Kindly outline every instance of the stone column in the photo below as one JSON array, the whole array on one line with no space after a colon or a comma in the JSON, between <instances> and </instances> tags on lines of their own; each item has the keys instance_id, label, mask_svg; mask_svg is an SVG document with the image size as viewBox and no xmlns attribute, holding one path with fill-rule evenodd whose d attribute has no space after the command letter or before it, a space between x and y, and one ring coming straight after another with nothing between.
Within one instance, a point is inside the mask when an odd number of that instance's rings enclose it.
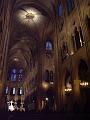
<instances>
[{"instance_id":1,"label":"stone column","mask_svg":"<svg viewBox=\"0 0 90 120\"><path fill-rule=\"evenodd\" d=\"M59 65L61 64L59 58L59 36L58 25L56 21L55 20L56 24L55 22L55 26L54 30L55 28L54 39L54 57L55 71L55 87L56 101L56 111L60 111L61 97L61 91L60 93L61 89L61 85L60 74L60 66Z\"/></svg>"},{"instance_id":2,"label":"stone column","mask_svg":"<svg viewBox=\"0 0 90 120\"><path fill-rule=\"evenodd\" d=\"M8 51L8 47L10 34L10 25L11 27L10 23L11 25L10 21L11 23L10 19L11 15L10 17L10 9L11 5L10 7L11 3L10 5L10 0L6 1L4 1L3 10L2 11L2 15L3 19L2 22L4 26L3 25L2 39L3 43L2 41L2 53L1 57L2 55L1 59L0 63L1 61L0 66L1 73L0 80L0 97L1 101L0 99L0 104L1 106L2 104L3 106L3 108L2 108L1 107L0 105L0 108L1 109L2 109L3 109L4 111L5 105L5 97L4 93L5 85L6 81L5 83L6 77L6 68L7 70L6 65L7 57L8 53L7 55Z\"/></svg>"},{"instance_id":3,"label":"stone column","mask_svg":"<svg viewBox=\"0 0 90 120\"><path fill-rule=\"evenodd\" d=\"M37 56L38 63L38 67L37 80L38 81L37 86L37 111L41 111L42 107L42 90L41 89L42 85L41 87L42 83L42 43L41 42L43 41L38 41L39 45L38 46L38 58ZM40 42L40 43L39 44L39 42Z\"/></svg>"}]
</instances>

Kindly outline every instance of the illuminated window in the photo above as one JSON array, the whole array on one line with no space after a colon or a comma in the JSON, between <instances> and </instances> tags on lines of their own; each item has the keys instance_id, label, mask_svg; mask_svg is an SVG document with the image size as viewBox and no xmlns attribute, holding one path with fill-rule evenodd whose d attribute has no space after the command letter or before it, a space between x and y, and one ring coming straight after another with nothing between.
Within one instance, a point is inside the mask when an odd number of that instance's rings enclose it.
<instances>
[{"instance_id":1,"label":"illuminated window","mask_svg":"<svg viewBox=\"0 0 90 120\"><path fill-rule=\"evenodd\" d=\"M18 89L18 95L22 95L23 93L23 88L21 87L19 88Z\"/></svg>"},{"instance_id":2,"label":"illuminated window","mask_svg":"<svg viewBox=\"0 0 90 120\"><path fill-rule=\"evenodd\" d=\"M8 85L6 88L6 94L8 94L9 90Z\"/></svg>"},{"instance_id":3,"label":"illuminated window","mask_svg":"<svg viewBox=\"0 0 90 120\"><path fill-rule=\"evenodd\" d=\"M79 27L79 31L78 32L77 27L75 27L74 34L75 44L77 51L82 45L83 47L83 37L81 27Z\"/></svg>"},{"instance_id":4,"label":"illuminated window","mask_svg":"<svg viewBox=\"0 0 90 120\"><path fill-rule=\"evenodd\" d=\"M13 89L13 94L14 96L16 91L14 87Z\"/></svg>"},{"instance_id":5,"label":"illuminated window","mask_svg":"<svg viewBox=\"0 0 90 120\"><path fill-rule=\"evenodd\" d=\"M10 78L11 76L11 81L16 81L17 77L16 69L12 69L11 71L11 75Z\"/></svg>"},{"instance_id":6,"label":"illuminated window","mask_svg":"<svg viewBox=\"0 0 90 120\"><path fill-rule=\"evenodd\" d=\"M20 89L20 95L24 94L23 93L22 86Z\"/></svg>"},{"instance_id":7,"label":"illuminated window","mask_svg":"<svg viewBox=\"0 0 90 120\"><path fill-rule=\"evenodd\" d=\"M63 14L62 4L59 2L58 3L58 8L57 6L58 10L58 16L62 16Z\"/></svg>"},{"instance_id":8,"label":"illuminated window","mask_svg":"<svg viewBox=\"0 0 90 120\"><path fill-rule=\"evenodd\" d=\"M22 81L22 80L24 76L24 70L20 68L21 69L18 69L14 68L10 70L8 75L10 76L8 76L9 80L14 81L18 80L16 81Z\"/></svg>"},{"instance_id":9,"label":"illuminated window","mask_svg":"<svg viewBox=\"0 0 90 120\"><path fill-rule=\"evenodd\" d=\"M51 51L52 51L53 47L52 49L52 43L49 41L47 41L46 44L46 50Z\"/></svg>"},{"instance_id":10,"label":"illuminated window","mask_svg":"<svg viewBox=\"0 0 90 120\"><path fill-rule=\"evenodd\" d=\"M23 78L23 69L19 69L18 75L18 79L20 82Z\"/></svg>"},{"instance_id":11,"label":"illuminated window","mask_svg":"<svg viewBox=\"0 0 90 120\"><path fill-rule=\"evenodd\" d=\"M84 42L83 41L83 36L81 27L79 25L79 30L80 42L80 43L82 47Z\"/></svg>"}]
</instances>

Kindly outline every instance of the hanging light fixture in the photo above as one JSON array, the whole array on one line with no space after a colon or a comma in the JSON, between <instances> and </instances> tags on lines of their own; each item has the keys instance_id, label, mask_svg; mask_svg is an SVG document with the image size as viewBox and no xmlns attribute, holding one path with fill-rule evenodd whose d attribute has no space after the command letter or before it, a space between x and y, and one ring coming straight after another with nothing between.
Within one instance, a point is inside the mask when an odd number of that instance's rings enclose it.
<instances>
[{"instance_id":1,"label":"hanging light fixture","mask_svg":"<svg viewBox=\"0 0 90 120\"><path fill-rule=\"evenodd\" d=\"M37 23L41 23L42 20L44 16L41 14L42 13L35 8L31 7L29 8L23 8L18 11L17 11L16 15L19 21L23 24L29 25L33 25Z\"/></svg>"},{"instance_id":2,"label":"hanging light fixture","mask_svg":"<svg viewBox=\"0 0 90 120\"><path fill-rule=\"evenodd\" d=\"M87 82L82 81L84 82L80 82L80 86L81 86L85 87L89 85L89 83Z\"/></svg>"},{"instance_id":3,"label":"hanging light fixture","mask_svg":"<svg viewBox=\"0 0 90 120\"><path fill-rule=\"evenodd\" d=\"M31 20L35 18L33 17L35 17L33 13L27 13L26 15L26 19Z\"/></svg>"}]
</instances>

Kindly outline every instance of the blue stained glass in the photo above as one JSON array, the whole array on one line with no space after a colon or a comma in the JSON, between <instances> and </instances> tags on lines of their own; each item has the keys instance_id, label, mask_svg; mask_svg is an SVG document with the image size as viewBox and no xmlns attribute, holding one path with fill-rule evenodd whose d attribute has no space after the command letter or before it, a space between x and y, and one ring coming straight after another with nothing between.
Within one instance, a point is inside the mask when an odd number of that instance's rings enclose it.
<instances>
[{"instance_id":1,"label":"blue stained glass","mask_svg":"<svg viewBox=\"0 0 90 120\"><path fill-rule=\"evenodd\" d=\"M16 80L16 74L13 75L14 80Z\"/></svg>"},{"instance_id":2,"label":"blue stained glass","mask_svg":"<svg viewBox=\"0 0 90 120\"><path fill-rule=\"evenodd\" d=\"M16 73L16 69L13 69L12 72L15 73Z\"/></svg>"},{"instance_id":3,"label":"blue stained glass","mask_svg":"<svg viewBox=\"0 0 90 120\"><path fill-rule=\"evenodd\" d=\"M11 77L11 81L16 81L16 74L13 74L12 72Z\"/></svg>"},{"instance_id":4,"label":"blue stained glass","mask_svg":"<svg viewBox=\"0 0 90 120\"><path fill-rule=\"evenodd\" d=\"M11 69L10 78L11 81L13 81L20 80L18 81L22 80L23 76L23 69L20 69L18 70L14 68L15 69Z\"/></svg>"},{"instance_id":5,"label":"blue stained glass","mask_svg":"<svg viewBox=\"0 0 90 120\"><path fill-rule=\"evenodd\" d=\"M58 3L58 16L62 16L63 12L63 9L61 3Z\"/></svg>"},{"instance_id":6,"label":"blue stained glass","mask_svg":"<svg viewBox=\"0 0 90 120\"><path fill-rule=\"evenodd\" d=\"M16 81L17 76L16 73L16 69L12 69L11 72L11 81Z\"/></svg>"},{"instance_id":7,"label":"blue stained glass","mask_svg":"<svg viewBox=\"0 0 90 120\"><path fill-rule=\"evenodd\" d=\"M52 43L48 41L46 43L46 50L52 50Z\"/></svg>"}]
</instances>

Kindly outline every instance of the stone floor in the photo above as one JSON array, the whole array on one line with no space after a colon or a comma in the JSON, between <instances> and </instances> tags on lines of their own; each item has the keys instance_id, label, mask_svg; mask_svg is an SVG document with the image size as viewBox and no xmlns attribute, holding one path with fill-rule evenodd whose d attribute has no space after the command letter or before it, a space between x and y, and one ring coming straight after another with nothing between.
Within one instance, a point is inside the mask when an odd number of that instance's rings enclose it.
<instances>
[{"instance_id":1,"label":"stone floor","mask_svg":"<svg viewBox=\"0 0 90 120\"><path fill-rule=\"evenodd\" d=\"M88 113L60 113L48 112L46 113L42 112L44 113L38 112L40 113L36 112L2 112L4 113L0 113L1 118L0 119L1 120L90 120L90 114Z\"/></svg>"}]
</instances>

